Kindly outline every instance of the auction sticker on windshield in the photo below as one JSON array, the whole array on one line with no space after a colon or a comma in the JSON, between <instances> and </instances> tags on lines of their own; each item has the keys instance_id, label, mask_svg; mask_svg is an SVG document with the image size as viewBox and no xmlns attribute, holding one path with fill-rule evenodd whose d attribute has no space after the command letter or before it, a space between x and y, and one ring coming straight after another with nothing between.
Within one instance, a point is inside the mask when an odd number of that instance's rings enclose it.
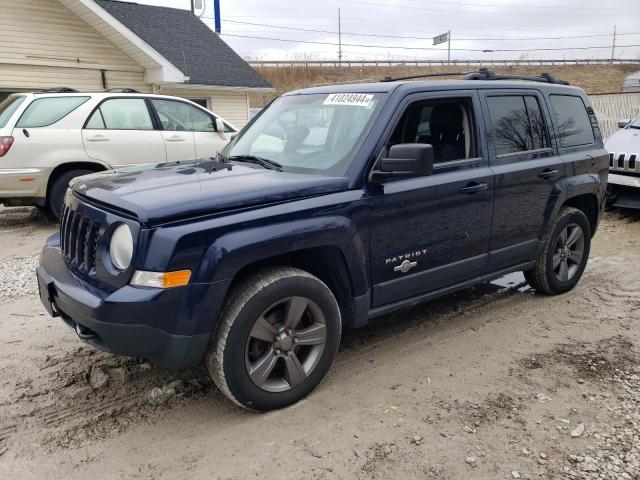
<instances>
[{"instance_id":1,"label":"auction sticker on windshield","mask_svg":"<svg viewBox=\"0 0 640 480\"><path fill-rule=\"evenodd\" d=\"M324 100L323 105L342 105L359 106L366 107L370 104L372 99L375 98L373 94L342 93L341 93L337 93L335 94L331 94Z\"/></svg>"}]
</instances>

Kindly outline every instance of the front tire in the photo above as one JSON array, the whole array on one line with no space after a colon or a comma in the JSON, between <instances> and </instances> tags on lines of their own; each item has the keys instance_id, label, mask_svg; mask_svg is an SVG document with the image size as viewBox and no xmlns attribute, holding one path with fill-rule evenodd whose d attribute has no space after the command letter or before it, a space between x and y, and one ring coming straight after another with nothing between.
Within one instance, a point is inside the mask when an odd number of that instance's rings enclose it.
<instances>
[{"instance_id":1,"label":"front tire","mask_svg":"<svg viewBox=\"0 0 640 480\"><path fill-rule=\"evenodd\" d=\"M272 267L264 270L242 282L232 292L222 314L219 326L206 356L206 365L215 384L231 400L240 406L257 411L267 411L284 407L302 399L318 385L327 372L336 355L340 341L341 329L340 311L333 293L322 281L305 271L288 267Z\"/></svg>"},{"instance_id":2,"label":"front tire","mask_svg":"<svg viewBox=\"0 0 640 480\"><path fill-rule=\"evenodd\" d=\"M581 278L587 263L590 250L591 236L591 231L588 219L582 211L571 207L566 207L561 211L552 228L543 239L541 251L538 255L535 266L530 270L524 272L525 279L536 291L550 295L561 294L573 289Z\"/></svg>"}]
</instances>

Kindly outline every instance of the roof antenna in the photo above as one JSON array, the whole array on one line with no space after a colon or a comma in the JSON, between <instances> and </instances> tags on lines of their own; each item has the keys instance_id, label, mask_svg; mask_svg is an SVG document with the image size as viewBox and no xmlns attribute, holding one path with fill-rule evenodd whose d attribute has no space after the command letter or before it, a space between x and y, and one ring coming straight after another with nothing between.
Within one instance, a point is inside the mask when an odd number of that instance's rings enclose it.
<instances>
[{"instance_id":1,"label":"roof antenna","mask_svg":"<svg viewBox=\"0 0 640 480\"><path fill-rule=\"evenodd\" d=\"M184 50L183 49L182 56L183 54L184 71L184 75L188 77L189 75L187 64L186 57Z\"/></svg>"}]
</instances>

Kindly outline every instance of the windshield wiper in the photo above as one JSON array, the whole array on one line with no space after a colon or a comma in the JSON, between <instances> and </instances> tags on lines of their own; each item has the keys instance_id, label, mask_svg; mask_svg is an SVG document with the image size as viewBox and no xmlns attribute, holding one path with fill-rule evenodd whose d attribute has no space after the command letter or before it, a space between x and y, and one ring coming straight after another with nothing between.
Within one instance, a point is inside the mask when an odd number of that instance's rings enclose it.
<instances>
[{"instance_id":1,"label":"windshield wiper","mask_svg":"<svg viewBox=\"0 0 640 480\"><path fill-rule=\"evenodd\" d=\"M282 171L282 165L275 161L265 158L252 155L237 155L233 156L229 156L228 160L233 161L257 164L267 169L279 171Z\"/></svg>"}]
</instances>

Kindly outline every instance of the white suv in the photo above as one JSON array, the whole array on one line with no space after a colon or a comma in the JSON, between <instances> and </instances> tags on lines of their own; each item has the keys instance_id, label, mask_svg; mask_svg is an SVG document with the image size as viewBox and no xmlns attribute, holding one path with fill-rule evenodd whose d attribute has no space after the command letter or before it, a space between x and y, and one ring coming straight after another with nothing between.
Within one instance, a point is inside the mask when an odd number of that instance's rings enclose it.
<instances>
[{"instance_id":1,"label":"white suv","mask_svg":"<svg viewBox=\"0 0 640 480\"><path fill-rule=\"evenodd\" d=\"M145 163L156 163L212 157L222 148L238 130L232 125L213 113L190 101L180 98L139 93L129 90L94 93L83 93L62 89L53 91L13 94L0 103L0 202L8 206L31 205L47 208L55 217L59 217L67 185L72 178L98 171Z\"/></svg>"}]
</instances>

